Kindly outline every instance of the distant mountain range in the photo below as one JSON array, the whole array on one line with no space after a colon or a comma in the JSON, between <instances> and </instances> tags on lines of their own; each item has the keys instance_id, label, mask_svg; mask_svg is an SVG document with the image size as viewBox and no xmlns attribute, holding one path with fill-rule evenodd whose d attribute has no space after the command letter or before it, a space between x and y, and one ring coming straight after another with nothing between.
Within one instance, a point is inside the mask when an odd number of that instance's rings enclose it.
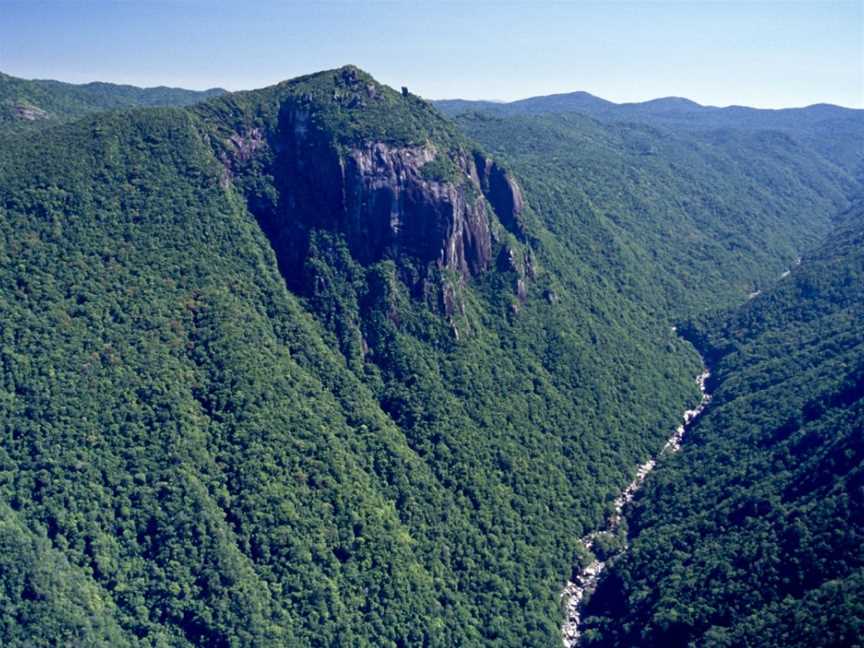
<instances>
[{"instance_id":1,"label":"distant mountain range","mask_svg":"<svg viewBox=\"0 0 864 648\"><path fill-rule=\"evenodd\" d=\"M727 126L761 128L771 128L784 125L791 127L822 122L828 119L864 118L864 110L847 108L831 104L821 103L799 108L763 109L734 105L725 107L705 106L683 97L663 97L641 102L615 103L583 91L539 96L508 102L480 100L449 99L432 101L444 114L455 115L473 111L495 112L508 115L571 112L579 112L598 117L620 120L645 118L662 119L691 124L695 126Z\"/></svg>"},{"instance_id":2,"label":"distant mountain range","mask_svg":"<svg viewBox=\"0 0 864 648\"><path fill-rule=\"evenodd\" d=\"M664 97L643 102L618 104L581 91L533 97L505 103L491 101L454 99L432 101L446 115L453 117L473 112L487 113L499 116L519 116L570 113L581 113L604 122L623 122L646 123L657 127L696 131L735 129L740 130L771 130L793 133L805 140L809 144L848 168L859 164L863 147L860 136L864 123L864 110L848 108L822 103L800 108L762 109L740 106L717 107L701 105L688 99L679 97ZM864 168L854 168L856 175L864 174Z\"/></svg>"},{"instance_id":3,"label":"distant mountain range","mask_svg":"<svg viewBox=\"0 0 864 648\"><path fill-rule=\"evenodd\" d=\"M197 91L162 86L147 88L101 82L73 84L52 80L27 80L0 73L0 126L21 130L35 128L77 118L90 113L119 108L171 106L188 106L204 99L225 94L226 90L219 88Z\"/></svg>"}]
</instances>

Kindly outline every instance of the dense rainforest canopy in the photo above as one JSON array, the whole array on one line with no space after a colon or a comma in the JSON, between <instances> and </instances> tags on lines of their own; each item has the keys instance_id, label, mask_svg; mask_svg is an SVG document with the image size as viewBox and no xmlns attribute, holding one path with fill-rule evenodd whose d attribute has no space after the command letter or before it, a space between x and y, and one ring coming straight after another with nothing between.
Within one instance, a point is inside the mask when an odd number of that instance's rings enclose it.
<instances>
[{"instance_id":1,"label":"dense rainforest canopy","mask_svg":"<svg viewBox=\"0 0 864 648\"><path fill-rule=\"evenodd\" d=\"M6 120L0 122L0 641L11 646L558 645L561 587L577 560L577 538L599 525L637 465L658 451L683 409L697 400L698 355L670 329L679 319L698 318L690 337L730 374L749 375L749 358L728 352L726 339L749 329L715 314L772 285L787 266L829 233L859 186L848 152L813 146L808 132L741 129L674 131L664 125L608 123L573 114L528 117L471 113L451 122L420 97L395 92L351 65L250 92L204 98L99 85L98 100L80 87L0 77ZM766 327L787 326L780 303L765 310ZM812 604L848 591L815 591ZM598 620L594 638L617 641ZM834 319L837 336L855 319ZM750 307L770 302L775 292L765 292ZM710 436L707 416L696 448ZM640 512L634 528L650 524Z\"/></svg>"}]
</instances>

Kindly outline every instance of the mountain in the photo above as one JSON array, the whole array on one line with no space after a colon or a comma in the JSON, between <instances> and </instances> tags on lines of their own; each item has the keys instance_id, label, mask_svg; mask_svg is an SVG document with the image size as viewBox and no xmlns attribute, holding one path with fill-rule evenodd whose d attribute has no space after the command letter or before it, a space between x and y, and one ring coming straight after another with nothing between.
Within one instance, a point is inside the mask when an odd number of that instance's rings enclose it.
<instances>
[{"instance_id":1,"label":"mountain","mask_svg":"<svg viewBox=\"0 0 864 648\"><path fill-rule=\"evenodd\" d=\"M575 112L616 121L657 119L698 128L712 128L729 127L753 129L779 129L812 126L828 120L851 119L860 124L864 111L827 104L815 104L802 108L760 109L735 105L726 107L704 106L686 98L678 97L666 97L640 102L615 103L583 91L539 96L508 102L452 99L431 101L434 105L447 115L453 116L473 111L493 112L500 115L537 114Z\"/></svg>"},{"instance_id":2,"label":"mountain","mask_svg":"<svg viewBox=\"0 0 864 648\"><path fill-rule=\"evenodd\" d=\"M692 431L687 452L663 465L630 516L632 549L613 569L589 604L585 646L824 646L857 645L864 625L864 443L864 332L864 213L859 202L819 249L807 256L772 288L718 321L701 322L688 330L715 365L715 395L711 408Z\"/></svg>"},{"instance_id":3,"label":"mountain","mask_svg":"<svg viewBox=\"0 0 864 648\"><path fill-rule=\"evenodd\" d=\"M520 114L539 114L551 112L583 112L587 114L602 113L614 107L615 104L585 92L579 92L535 97L509 102L495 102L479 100L438 100L431 102L444 113L451 116L455 116L466 112L489 111L507 115Z\"/></svg>"},{"instance_id":4,"label":"mountain","mask_svg":"<svg viewBox=\"0 0 864 648\"><path fill-rule=\"evenodd\" d=\"M689 317L702 310L737 304L749 294L771 284L804 250L817 244L860 185L854 176L796 138L773 131L730 131L697 135L640 124L603 123L576 113L506 117L476 112L455 118L461 129L515 171L546 227L584 259L603 268L606 275L615 276L620 263L609 251L614 245L638 271L624 271L630 296L642 303L654 303L671 319Z\"/></svg>"},{"instance_id":5,"label":"mountain","mask_svg":"<svg viewBox=\"0 0 864 648\"><path fill-rule=\"evenodd\" d=\"M510 117L520 115L547 115L555 113L581 113L607 123L642 123L676 132L737 131L778 131L799 139L834 163L838 164L859 177L864 176L864 148L860 144L860 137L864 124L864 110L845 108L828 104L815 104L804 108L760 109L738 106L721 107L705 106L684 98L668 97L642 102L616 104L599 98L585 92L576 92L535 97L506 103L477 101L447 100L432 102L451 118L473 112L486 112L501 117Z\"/></svg>"},{"instance_id":6,"label":"mountain","mask_svg":"<svg viewBox=\"0 0 864 648\"><path fill-rule=\"evenodd\" d=\"M0 153L2 398L4 534L10 571L4 576L2 633L4 645L77 641L89 645L523 644L549 645L558 636L558 589L570 566L576 538L599 521L634 463L661 444L667 424L696 393L689 380L697 361L650 310L618 294L617 282L569 252L544 247L551 241L512 174L473 145L427 103L380 85L349 66L248 93L226 95L186 109L152 108L94 115L16 139Z\"/></svg>"},{"instance_id":7,"label":"mountain","mask_svg":"<svg viewBox=\"0 0 864 648\"><path fill-rule=\"evenodd\" d=\"M678 328L698 346L712 370L714 399L677 458L662 461L627 517L632 548L609 569L583 612L583 646L754 646L855 645L864 616L861 606L862 527L861 468L861 364L864 352L857 322L864 320L861 286L864 223L854 170L823 153L839 143L826 136L818 146L800 133L745 127L698 131L658 124L598 120L574 112L526 115L476 112L456 117L458 125L511 168L560 240L577 240L586 251L600 228L633 253L645 281L633 289L645 297L655 285L667 287L666 312L698 322ZM804 259L799 268L783 249L793 238ZM729 312L715 312L720 301L745 303ZM864 130L858 128L851 142L864 142ZM833 192L838 202L821 202Z\"/></svg>"},{"instance_id":8,"label":"mountain","mask_svg":"<svg viewBox=\"0 0 864 648\"><path fill-rule=\"evenodd\" d=\"M0 124L0 482L0 644L9 645L209 646L312 645L559 646L562 586L581 557L579 538L601 525L637 466L659 451L685 408L698 401L699 357L670 327L686 318L707 322L757 288L768 290L785 267L840 225L861 185L849 169L788 134L773 132L676 133L646 124L608 124L579 114L504 117L477 113L451 121L421 98L383 86L357 67L349 66L184 106L93 110L35 131Z\"/></svg>"},{"instance_id":9,"label":"mountain","mask_svg":"<svg viewBox=\"0 0 864 648\"><path fill-rule=\"evenodd\" d=\"M168 87L140 88L132 86L97 82L78 85L49 80L26 80L0 73L0 130L29 130L77 118L87 114L112 109L135 107L174 106L187 106L207 98L224 94L224 90L216 88L200 92Z\"/></svg>"}]
</instances>

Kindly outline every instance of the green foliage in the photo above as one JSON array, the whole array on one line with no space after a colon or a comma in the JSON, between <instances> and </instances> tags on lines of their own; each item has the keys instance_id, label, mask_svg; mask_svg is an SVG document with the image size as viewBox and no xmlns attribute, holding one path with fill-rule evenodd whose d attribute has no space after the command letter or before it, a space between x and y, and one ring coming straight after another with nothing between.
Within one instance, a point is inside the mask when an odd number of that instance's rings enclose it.
<instances>
[{"instance_id":1,"label":"green foliage","mask_svg":"<svg viewBox=\"0 0 864 648\"><path fill-rule=\"evenodd\" d=\"M831 217L847 205L847 196L857 185L855 179L792 137L771 132L675 133L643 125L604 124L575 113L506 118L483 113L461 116L456 122L497 158L507 163L519 176L543 225L562 242L621 283L615 289L636 301L655 306L668 318L686 318L721 305L732 306L755 290L771 285L805 248L813 245L829 230Z\"/></svg>"},{"instance_id":2,"label":"green foliage","mask_svg":"<svg viewBox=\"0 0 864 648\"><path fill-rule=\"evenodd\" d=\"M480 101L450 100L434 101L435 105L447 115L454 117L474 112L482 112L501 117L582 114L608 124L643 124L690 136L735 137L744 132L791 136L831 162L851 173L860 175L864 169L864 151L860 145L861 132L864 127L864 111L827 104L816 104L804 108L760 109L738 106L721 108L701 105L683 98L669 97L636 103L616 104L583 92L534 97L507 103Z\"/></svg>"},{"instance_id":3,"label":"green foliage","mask_svg":"<svg viewBox=\"0 0 864 648\"><path fill-rule=\"evenodd\" d=\"M346 66L301 77L264 89L230 94L202 104L198 108L209 120L237 130L277 122L281 113L291 109L305 118L302 128L313 128L344 147L376 142L398 145L422 145L432 140L447 146L461 143L463 139L453 125L428 103L413 95L405 96L377 82L368 74L353 66Z\"/></svg>"},{"instance_id":4,"label":"green foliage","mask_svg":"<svg viewBox=\"0 0 864 648\"><path fill-rule=\"evenodd\" d=\"M288 91L311 109L310 119L344 145L370 141L397 144L422 144L429 140L457 140L458 136L451 123L442 116L428 103L413 95L403 96L387 86L378 83L368 74L353 66L346 66L336 70L300 77L274 87L274 91L282 95Z\"/></svg>"},{"instance_id":5,"label":"green foliage","mask_svg":"<svg viewBox=\"0 0 864 648\"><path fill-rule=\"evenodd\" d=\"M76 85L47 80L24 80L0 73L0 131L28 132L97 112L113 109L136 107L184 106L225 93L220 89L213 89L201 92L165 87L145 88L97 82L80 85Z\"/></svg>"},{"instance_id":6,"label":"green foliage","mask_svg":"<svg viewBox=\"0 0 864 648\"><path fill-rule=\"evenodd\" d=\"M610 130L588 121L461 122L489 150L511 161L525 190L524 233L518 239L494 220L494 268L471 278L396 250L369 262L352 253L352 242L324 210L304 225L302 247L292 236L299 208L286 200L279 136L296 127L313 129L340 154L353 147L433 145L440 154L425 172L430 179L451 180L455 161L475 146L428 104L380 85L349 66L254 92L217 97L192 108L134 110L95 115L34 134L8 133L0 154L0 502L0 541L6 549L0 585L0 644L13 645L259 646L557 645L561 585L581 554L577 538L600 524L635 467L660 448L683 407L694 400L698 359L669 329L672 316L731 303L756 281L764 281L826 227L851 180L788 142L729 145L673 140L643 128ZM303 263L288 268L279 255L294 243ZM812 605L852 588L845 582L816 594ZM264 205L280 217L278 232L258 218ZM339 165L325 146L314 161ZM685 192L687 206L673 206L675 192ZM744 204L748 218L736 218L735 204Z\"/></svg>"},{"instance_id":7,"label":"green foliage","mask_svg":"<svg viewBox=\"0 0 864 648\"><path fill-rule=\"evenodd\" d=\"M683 455L659 468L630 520L636 536L629 554L616 565L589 605L592 645L613 646L834 646L859 645L864 619L861 595L864 554L864 328L864 212L856 208L820 248L769 291L728 316L691 329L716 363L716 393L710 408L692 432Z\"/></svg>"},{"instance_id":8,"label":"green foliage","mask_svg":"<svg viewBox=\"0 0 864 648\"><path fill-rule=\"evenodd\" d=\"M691 392L686 376L696 367L668 332L659 344L649 329L631 336L629 321L650 322L636 305L606 299L606 289L579 276L539 278L516 317L512 310L516 271L491 272L470 286L451 276L465 306L460 341L439 309L435 290L418 299L401 280L412 260L401 258L363 267L351 258L344 241L323 230L313 236L305 272L315 290L298 297L288 292L267 239L232 189L219 185L223 168L206 136L217 125L187 111L165 109L98 116L23 140L0 164L2 393L3 496L28 527L46 529L46 542L68 562L68 575L105 596L92 633L119 632L123 642L142 645L483 644L548 644L557 635L558 589L572 559L576 538L599 520L632 466L661 444L664 431ZM555 304L544 298L545 285L563 280L575 283ZM649 359L647 370L633 374L633 358ZM648 404L642 395L654 384L664 384Z\"/></svg>"},{"instance_id":9,"label":"green foliage","mask_svg":"<svg viewBox=\"0 0 864 648\"><path fill-rule=\"evenodd\" d=\"M3 576L3 586L0 590L0 633L6 645L49 646L80 644L94 646L128 646L129 642L113 619L111 598L95 582L69 564L65 556L53 546L42 530L34 532L21 522L19 516L4 503L0 507L0 572Z\"/></svg>"},{"instance_id":10,"label":"green foliage","mask_svg":"<svg viewBox=\"0 0 864 648\"><path fill-rule=\"evenodd\" d=\"M517 269L492 271L469 285L459 276L430 277L426 293L417 296L403 280L415 263L407 256L363 266L351 257L345 240L324 228L311 234L300 298L287 290L268 240L234 189L221 184L224 169L213 134L237 120L277 118L242 96L213 102L194 110L146 110L89 119L23 140L0 163L3 377L4 496L27 525L41 525L73 573L106 593L100 624L119 629L125 641L144 645L369 644L547 644L557 636L559 584L570 568L577 537L598 521L633 466L655 449L691 390L688 377L696 367L663 324L627 300L610 299L608 285L582 262L560 275L547 270L535 279L523 304L514 298ZM450 282L464 308L449 319L440 312L438 286ZM554 256L537 240L537 269L574 259ZM261 181L249 191L270 195Z\"/></svg>"},{"instance_id":11,"label":"green foliage","mask_svg":"<svg viewBox=\"0 0 864 648\"><path fill-rule=\"evenodd\" d=\"M447 155L438 155L431 161L426 163L421 170L424 178L439 182L454 182L458 177L459 169Z\"/></svg>"}]
</instances>

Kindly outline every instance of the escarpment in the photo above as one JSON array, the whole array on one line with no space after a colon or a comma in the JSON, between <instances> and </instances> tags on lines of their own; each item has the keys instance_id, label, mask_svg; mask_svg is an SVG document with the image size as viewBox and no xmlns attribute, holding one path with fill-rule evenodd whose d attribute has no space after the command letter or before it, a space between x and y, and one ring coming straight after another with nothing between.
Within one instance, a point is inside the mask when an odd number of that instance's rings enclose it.
<instances>
[{"instance_id":1,"label":"escarpment","mask_svg":"<svg viewBox=\"0 0 864 648\"><path fill-rule=\"evenodd\" d=\"M367 80L354 67L334 72L335 88L322 100L312 91L296 91L279 98L278 112L263 133L259 126L237 128L222 140L221 158L227 172L272 244L284 276L290 288L303 292L305 266L312 232L327 232L342 240L354 261L365 267L383 260L394 260L412 289L428 279L431 270L455 272L464 282L495 266L495 249L503 229L519 234L519 219L524 206L519 186L507 172L481 154L441 137L393 137L376 133L346 141L329 129L327 119L335 102L340 120L347 115L357 123L381 101L391 100L388 89ZM399 97L395 100L415 110L416 97ZM425 103L421 109L432 111Z\"/></svg>"},{"instance_id":2,"label":"escarpment","mask_svg":"<svg viewBox=\"0 0 864 648\"><path fill-rule=\"evenodd\" d=\"M521 236L524 235L523 228L520 218L524 208L524 201L520 187L510 173L478 152L474 152L474 160L477 168L478 178L484 194L492 206L503 225L509 230Z\"/></svg>"},{"instance_id":3,"label":"escarpment","mask_svg":"<svg viewBox=\"0 0 864 648\"><path fill-rule=\"evenodd\" d=\"M403 255L424 265L432 264L441 269L453 270L466 277L476 275L489 268L492 252L492 224L486 201L472 177L476 175L470 159L460 155L453 158L430 143L417 146L396 146L382 142L368 142L343 151L331 146L321 134L290 121L292 128L284 129L278 141L282 148L277 154L274 175L283 209L256 214L268 230L290 228L302 241L304 232L314 229L333 231L343 235L353 258L364 266L388 258L397 259ZM427 177L426 166L441 163L451 167L452 178ZM292 250L287 267L294 268L301 259Z\"/></svg>"}]
</instances>

